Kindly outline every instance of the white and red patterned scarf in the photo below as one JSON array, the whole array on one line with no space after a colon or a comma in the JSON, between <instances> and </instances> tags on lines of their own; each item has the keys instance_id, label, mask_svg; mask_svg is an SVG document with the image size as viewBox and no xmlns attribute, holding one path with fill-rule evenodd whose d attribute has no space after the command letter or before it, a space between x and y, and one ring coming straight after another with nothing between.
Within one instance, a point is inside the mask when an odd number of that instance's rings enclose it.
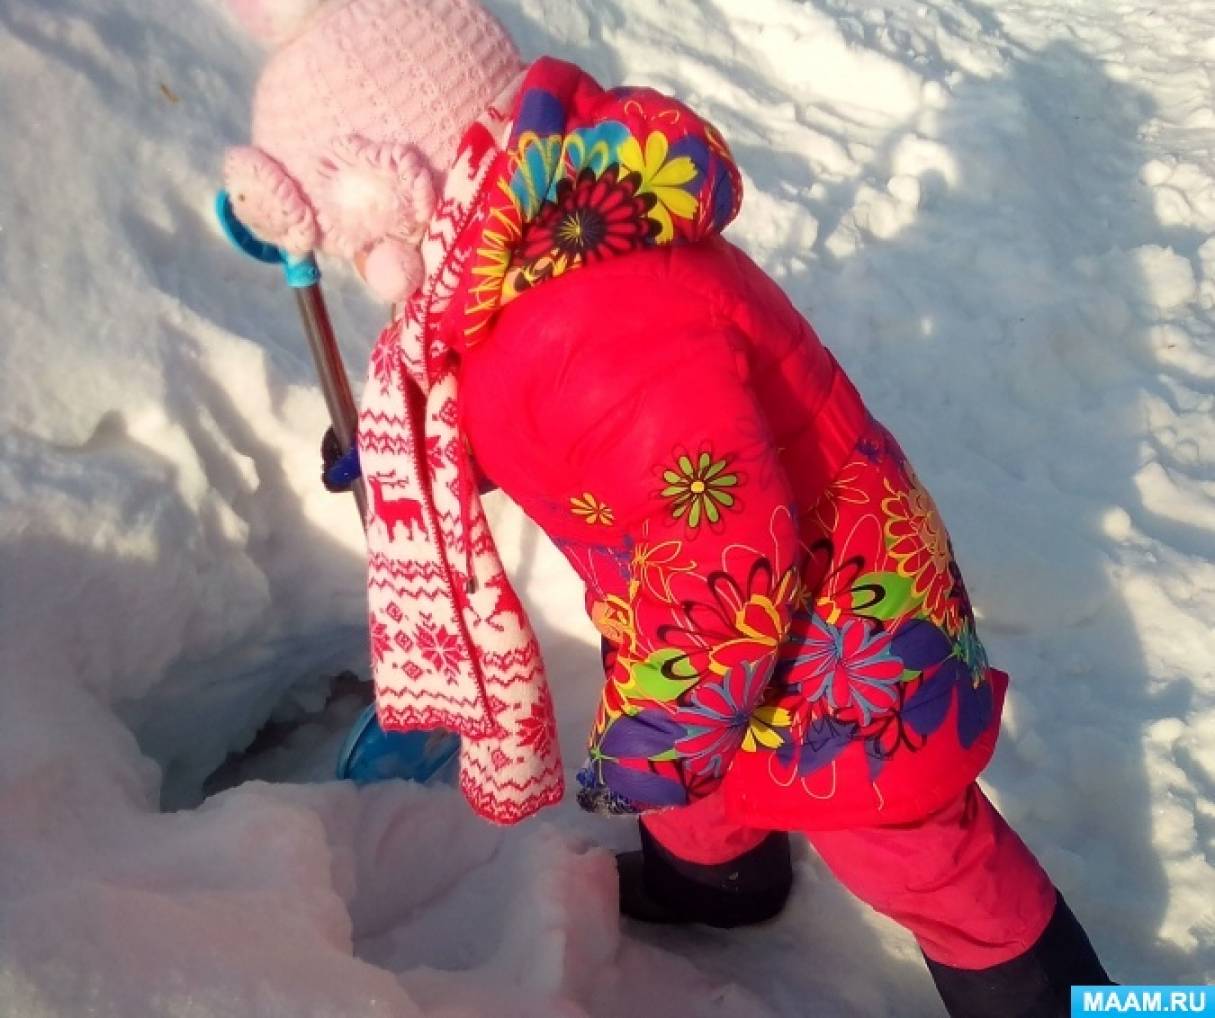
<instances>
[{"instance_id":1,"label":"white and red patterned scarf","mask_svg":"<svg viewBox=\"0 0 1215 1018\"><path fill-rule=\"evenodd\" d=\"M428 276L420 290L381 335L374 350L359 421L360 460L368 489L369 621L378 718L384 730L446 728L461 734L460 788L476 812L498 823L515 823L562 798L563 776L551 699L535 635L506 576L478 496L459 424L459 384L455 361L439 334L442 318L458 288L462 270L472 253L469 226L510 130L509 111L518 83L485 114L466 136L421 249Z\"/></svg>"}]
</instances>

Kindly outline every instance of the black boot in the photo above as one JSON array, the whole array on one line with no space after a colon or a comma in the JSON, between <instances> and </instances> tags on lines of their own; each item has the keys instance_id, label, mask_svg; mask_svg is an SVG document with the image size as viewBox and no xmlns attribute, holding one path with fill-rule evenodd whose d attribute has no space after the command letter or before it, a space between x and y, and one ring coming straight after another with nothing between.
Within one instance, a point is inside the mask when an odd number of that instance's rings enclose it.
<instances>
[{"instance_id":1,"label":"black boot","mask_svg":"<svg viewBox=\"0 0 1215 1018\"><path fill-rule=\"evenodd\" d=\"M620 882L620 908L623 915L644 922L671 924L700 923L724 929L763 922L779 914L788 899L792 884L789 835L776 831L751 850L722 864L704 865L683 861L668 851L641 825L642 850L618 854L617 863Z\"/></svg>"},{"instance_id":2,"label":"black boot","mask_svg":"<svg viewBox=\"0 0 1215 1018\"><path fill-rule=\"evenodd\" d=\"M930 972L951 1018L1066 1018L1070 1015L1070 988L1074 985L1112 985L1085 932L1060 894L1052 918L1038 941L1023 954L1009 961L981 970L957 969L926 959Z\"/></svg>"}]
</instances>

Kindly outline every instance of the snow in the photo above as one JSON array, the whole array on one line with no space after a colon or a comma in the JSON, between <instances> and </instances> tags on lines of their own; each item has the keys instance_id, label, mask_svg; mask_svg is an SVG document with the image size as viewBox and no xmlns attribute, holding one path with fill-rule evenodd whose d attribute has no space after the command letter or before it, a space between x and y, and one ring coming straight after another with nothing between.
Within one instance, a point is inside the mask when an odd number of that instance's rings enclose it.
<instances>
[{"instance_id":1,"label":"snow","mask_svg":"<svg viewBox=\"0 0 1215 1018\"><path fill-rule=\"evenodd\" d=\"M352 709L349 703L258 757L228 764L224 791L205 798L203 782L273 716L284 720L318 703L324 679L347 668L366 675L360 532L352 507L315 483L324 412L290 302L272 272L255 269L224 247L208 211L223 146L243 142L258 55L207 0L161 6L128 0L13 0L0 6L0 323L0 1013L16 1016L428 1015L935 1015L941 1011L912 941L849 898L803 847L795 899L779 921L754 931L651 930L618 921L610 851L633 843L631 826L585 816L569 803L509 832L479 822L452 790L388 785L359 790L324 780ZM745 0L489 0L526 51L574 58L605 81L653 83L703 110L730 138L750 191L732 235L783 283L908 450L948 519L993 658L1013 675L1005 733L985 783L1084 919L1112 974L1123 983L1215 982L1215 280L1215 14L1204 0L1005 0ZM496 529L546 645L568 764L575 765L597 690L593 644L572 574L515 509L494 503ZM382 315L336 267L326 291L356 378Z\"/></svg>"}]
</instances>

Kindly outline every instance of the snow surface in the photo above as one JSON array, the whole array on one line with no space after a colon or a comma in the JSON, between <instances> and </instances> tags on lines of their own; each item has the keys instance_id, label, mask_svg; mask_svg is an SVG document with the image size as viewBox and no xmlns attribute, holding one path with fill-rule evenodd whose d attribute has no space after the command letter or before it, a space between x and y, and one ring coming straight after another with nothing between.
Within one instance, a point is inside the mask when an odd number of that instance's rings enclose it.
<instances>
[{"instance_id":1,"label":"snow surface","mask_svg":"<svg viewBox=\"0 0 1215 1018\"><path fill-rule=\"evenodd\" d=\"M258 56L207 0L0 0L0 804L0 1014L16 1016L219 1016L934 1015L941 1011L911 939L849 898L803 848L794 903L778 921L754 932L653 931L618 921L610 850L633 842L631 825L584 816L569 804L513 831L478 822L451 789L323 784L350 708L225 771L236 786L204 800L203 781L273 716L316 705L325 678L347 668L365 673L361 538L351 505L315 484L323 410L291 305L277 280L228 251L209 218L222 146L243 141ZM705 111L730 138L750 191L733 236L784 284L907 447L949 520L994 659L1014 675L1005 735L985 782L1083 917L1112 974L1123 982L1215 982L1215 295L1215 14L1208 0L880 0L489 0L527 52L575 58L604 81L653 83ZM568 763L575 765L596 692L596 659L572 574L508 505L494 510L512 570L543 632ZM329 272L330 303L356 377L382 314L338 271Z\"/></svg>"}]
</instances>

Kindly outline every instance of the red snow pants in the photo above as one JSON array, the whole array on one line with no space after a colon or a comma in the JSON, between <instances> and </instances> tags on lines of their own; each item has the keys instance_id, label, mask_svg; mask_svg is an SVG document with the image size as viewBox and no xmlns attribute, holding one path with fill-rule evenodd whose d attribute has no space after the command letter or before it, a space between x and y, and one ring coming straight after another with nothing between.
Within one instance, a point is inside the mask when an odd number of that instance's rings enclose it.
<instances>
[{"instance_id":1,"label":"red snow pants","mask_svg":"<svg viewBox=\"0 0 1215 1018\"><path fill-rule=\"evenodd\" d=\"M855 896L909 930L930 960L959 969L981 970L1018 957L1035 944L1050 921L1056 902L1056 889L1034 856L974 783L962 795L941 810L918 822L893 826L802 832L838 880ZM723 797L714 794L688 807L645 815L642 822L659 843L681 859L705 865L724 862L757 846L771 831L740 827L725 818Z\"/></svg>"}]
</instances>

